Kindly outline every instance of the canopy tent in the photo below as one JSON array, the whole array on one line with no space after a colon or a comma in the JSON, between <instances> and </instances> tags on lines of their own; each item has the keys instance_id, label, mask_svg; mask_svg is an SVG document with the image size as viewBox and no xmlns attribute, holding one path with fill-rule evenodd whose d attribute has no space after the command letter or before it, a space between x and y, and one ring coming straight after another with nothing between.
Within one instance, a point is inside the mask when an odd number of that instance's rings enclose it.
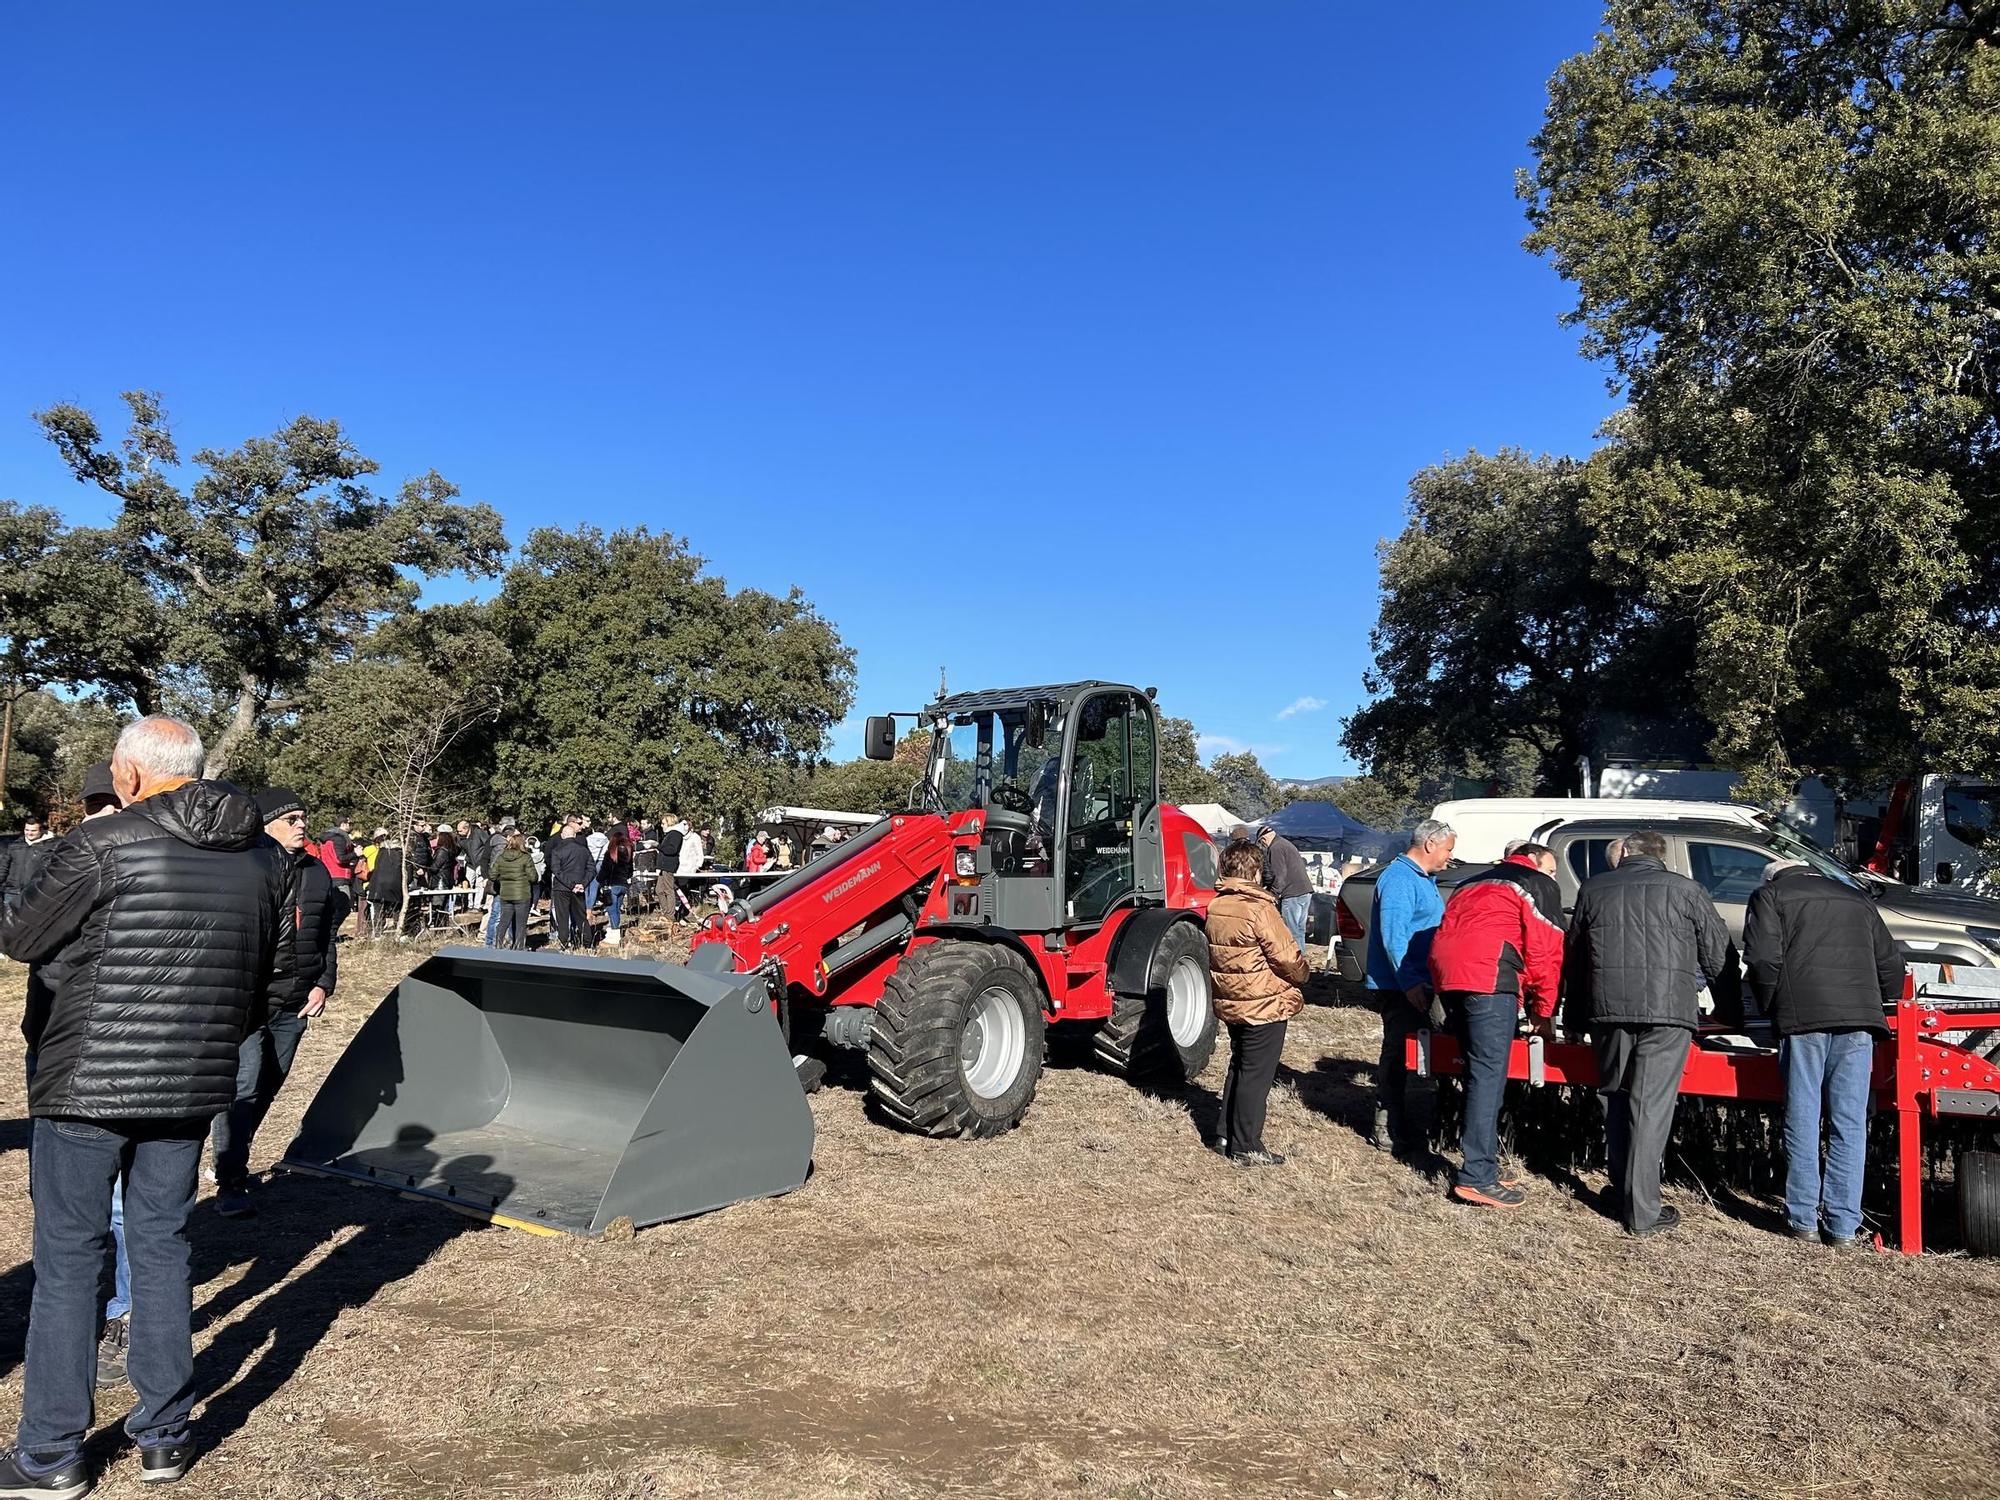
<instances>
[{"instance_id":1,"label":"canopy tent","mask_svg":"<svg viewBox=\"0 0 2000 1500\"><path fill-rule=\"evenodd\" d=\"M1209 803L1200 803L1183 806L1180 810L1195 820L1213 837L1223 837L1247 821L1221 804Z\"/></svg>"},{"instance_id":2,"label":"canopy tent","mask_svg":"<svg viewBox=\"0 0 2000 1500\"><path fill-rule=\"evenodd\" d=\"M1301 799L1257 821L1259 827L1269 827L1303 851L1331 853L1348 857L1385 858L1395 842L1395 835L1372 829L1349 816L1331 802Z\"/></svg>"}]
</instances>

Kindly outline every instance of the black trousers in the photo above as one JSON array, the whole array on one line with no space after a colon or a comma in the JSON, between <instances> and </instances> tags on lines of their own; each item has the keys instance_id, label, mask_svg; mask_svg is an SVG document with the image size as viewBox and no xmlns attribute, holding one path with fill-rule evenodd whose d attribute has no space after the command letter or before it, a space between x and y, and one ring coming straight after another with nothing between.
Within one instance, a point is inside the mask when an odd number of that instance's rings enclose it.
<instances>
[{"instance_id":1,"label":"black trousers","mask_svg":"<svg viewBox=\"0 0 2000 1500\"><path fill-rule=\"evenodd\" d=\"M527 947L528 919L533 904L530 899L499 901L499 923L497 935L498 946L525 951Z\"/></svg>"},{"instance_id":2,"label":"black trousers","mask_svg":"<svg viewBox=\"0 0 2000 1500\"><path fill-rule=\"evenodd\" d=\"M584 946L589 935L584 893L560 887L552 891L552 916L558 942L564 947L573 948Z\"/></svg>"},{"instance_id":3,"label":"black trousers","mask_svg":"<svg viewBox=\"0 0 2000 1500\"><path fill-rule=\"evenodd\" d=\"M1679 1088L1692 1038L1690 1030L1676 1026L1613 1026L1594 1032L1593 1043L1601 1076L1599 1090L1606 1112L1607 1167L1614 1192L1622 1196L1624 1223L1628 1229L1645 1229L1658 1221L1661 1210L1661 1184L1664 1154L1673 1126Z\"/></svg>"},{"instance_id":4,"label":"black trousers","mask_svg":"<svg viewBox=\"0 0 2000 1500\"><path fill-rule=\"evenodd\" d=\"M1264 1023L1230 1023L1227 1028L1232 1048L1221 1108L1222 1131L1231 1156L1264 1150L1263 1133L1267 1112L1268 1095L1277 1070L1288 1023L1282 1020Z\"/></svg>"}]
</instances>

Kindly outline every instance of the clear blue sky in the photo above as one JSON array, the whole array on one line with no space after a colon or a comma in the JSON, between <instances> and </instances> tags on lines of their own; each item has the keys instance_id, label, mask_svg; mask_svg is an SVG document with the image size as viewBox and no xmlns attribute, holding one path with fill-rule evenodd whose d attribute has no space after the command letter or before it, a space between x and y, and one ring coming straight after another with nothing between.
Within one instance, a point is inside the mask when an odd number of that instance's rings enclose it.
<instances>
[{"instance_id":1,"label":"clear blue sky","mask_svg":"<svg viewBox=\"0 0 2000 1500\"><path fill-rule=\"evenodd\" d=\"M339 418L392 482L432 466L503 513L517 542L538 525L650 526L684 535L732 585L805 589L860 653L859 713L918 705L946 665L957 688L1102 675L1151 684L1217 748L1252 744L1281 775L1346 770L1337 720L1361 700L1378 539L1397 530L1411 472L1469 447L1584 452L1610 400L1559 321L1569 290L1517 246L1525 228L1512 188L1555 64L1591 40L1594 4L1403 6L1300 3L814 3L13 6L9 7L0 31L0 495L96 514L28 420L33 408L71 398L116 419L121 388L161 389L185 451L266 432L299 412Z\"/></svg>"}]
</instances>

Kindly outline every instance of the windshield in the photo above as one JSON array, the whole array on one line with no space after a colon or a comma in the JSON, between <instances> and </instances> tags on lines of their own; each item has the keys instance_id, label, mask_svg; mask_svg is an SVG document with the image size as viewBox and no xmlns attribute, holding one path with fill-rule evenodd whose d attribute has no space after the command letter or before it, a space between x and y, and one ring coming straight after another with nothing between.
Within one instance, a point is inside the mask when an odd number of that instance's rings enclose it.
<instances>
[{"instance_id":1,"label":"windshield","mask_svg":"<svg viewBox=\"0 0 2000 1500\"><path fill-rule=\"evenodd\" d=\"M996 787L1019 789L1018 803L1046 803L1053 809L1062 731L1061 717L1051 712L1044 717L1040 746L1029 744L1030 715L1026 706L956 716L935 726L931 779L948 811L987 806Z\"/></svg>"},{"instance_id":2,"label":"windshield","mask_svg":"<svg viewBox=\"0 0 2000 1500\"><path fill-rule=\"evenodd\" d=\"M1780 823L1769 828L1772 849L1784 858L1798 860L1808 865L1821 875L1834 879L1852 888L1865 889L1863 883L1827 852L1788 825Z\"/></svg>"}]
</instances>

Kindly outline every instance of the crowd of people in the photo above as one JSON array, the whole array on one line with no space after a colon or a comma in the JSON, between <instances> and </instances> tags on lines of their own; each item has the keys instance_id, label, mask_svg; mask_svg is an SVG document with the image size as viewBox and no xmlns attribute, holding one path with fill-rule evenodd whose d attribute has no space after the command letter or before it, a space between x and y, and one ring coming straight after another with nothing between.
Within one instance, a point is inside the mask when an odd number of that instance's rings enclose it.
<instances>
[{"instance_id":1,"label":"crowd of people","mask_svg":"<svg viewBox=\"0 0 2000 1500\"><path fill-rule=\"evenodd\" d=\"M78 1496L93 1482L83 1453L98 1389L129 1381L137 1399L126 1421L144 1482L175 1481L187 1471L194 1384L187 1229L205 1157L222 1217L256 1214L251 1145L311 1026L338 986L338 939L350 906L377 932L417 896L486 908L486 941L521 947L532 907L548 901L559 947L590 947L597 904L616 934L631 890L650 873L664 903L687 900L714 846L714 832L682 820L559 818L543 840L509 821L421 824L406 848L380 827L364 841L346 819L313 841L302 801L284 786L251 795L204 776L204 747L188 724L156 715L131 724L85 783L83 821L59 837L37 829L7 852L0 951L30 966L25 1014L35 1271L18 1438L0 1454L0 1496ZM1680 1216L1662 1201L1662 1163L1702 992L1736 1004L1739 971L1777 1035L1786 1093L1787 1209L1793 1235L1848 1247L1860 1243L1866 1111L1873 1050L1904 977L1899 952L1871 902L1803 865L1777 860L1750 904L1741 958L1707 893L1667 867L1658 834L1628 834L1564 915L1550 849L1527 841L1444 897L1437 884L1456 847L1450 827L1427 820L1375 883L1366 976L1384 1017L1373 1139L1399 1155L1419 1150L1406 1110L1407 1042L1422 1029L1455 1032L1465 1060L1466 1110L1452 1197L1479 1208L1518 1208L1526 1188L1501 1173L1498 1127L1511 1047L1520 1031L1591 1038L1606 1108L1611 1210L1641 1239L1672 1229ZM1264 1140L1268 1098L1289 1020L1303 1007L1308 886L1299 852L1270 829L1228 843L1207 921L1215 1009L1232 1042L1216 1145L1245 1166L1282 1164ZM781 857L762 836L746 850L746 867L760 872Z\"/></svg>"},{"instance_id":2,"label":"crowd of people","mask_svg":"<svg viewBox=\"0 0 2000 1500\"><path fill-rule=\"evenodd\" d=\"M1502 1174L1499 1128L1512 1047L1520 1034L1590 1040L1605 1111L1608 1184L1602 1206L1640 1240L1674 1230L1681 1215L1663 1199L1664 1158L1704 993L1725 1020L1743 1020L1744 991L1776 1035L1785 1094L1786 1214L1792 1237L1848 1249L1865 1246L1861 1202L1874 1045L1887 1035L1886 1011L1903 993L1904 961L1878 910L1863 894L1796 861L1773 860L1748 907L1740 956L1722 916L1700 884L1668 868L1664 838L1644 830L1611 844L1607 869L1582 884L1572 913L1564 914L1553 851L1538 843L1516 840L1500 863L1461 882L1446 899L1437 877L1452 862L1457 836L1447 824L1427 819L1376 881L1368 931L1366 981L1384 1020L1371 1139L1383 1152L1426 1157L1406 1101L1409 1042L1422 1031L1453 1034L1462 1054L1466 1104L1451 1197L1476 1208L1516 1209L1526 1201L1525 1184ZM1288 1020L1304 1006L1304 903L1286 909L1301 876L1297 852L1267 827L1253 840L1246 828L1224 849L1208 929L1215 1010L1232 1041L1217 1147L1245 1166L1283 1163L1263 1142L1266 1106Z\"/></svg>"}]
</instances>

